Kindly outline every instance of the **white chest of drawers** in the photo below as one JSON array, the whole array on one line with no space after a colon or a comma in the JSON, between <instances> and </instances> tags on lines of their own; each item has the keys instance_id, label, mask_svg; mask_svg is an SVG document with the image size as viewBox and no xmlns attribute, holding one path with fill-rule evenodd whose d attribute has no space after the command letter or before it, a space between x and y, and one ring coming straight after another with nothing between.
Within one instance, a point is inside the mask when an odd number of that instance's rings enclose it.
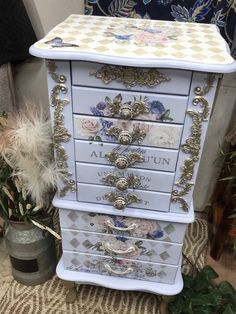
<instances>
[{"instance_id":1,"label":"white chest of drawers","mask_svg":"<svg viewBox=\"0 0 236 314\"><path fill-rule=\"evenodd\" d=\"M63 279L83 283L97 284L112 288L130 290L140 290L170 295L178 293L182 288L182 280L180 271L182 246L186 225L194 220L192 194L202 148L218 82L218 73L231 72L236 69L235 63L228 53L226 45L214 25L180 23L72 15L64 22L56 27L43 39L31 47L31 54L48 59L48 83L55 144L55 154L58 165L64 172L64 179L54 200L54 205L60 208L60 219L62 234L63 256L57 267L57 275Z\"/></svg>"}]
</instances>

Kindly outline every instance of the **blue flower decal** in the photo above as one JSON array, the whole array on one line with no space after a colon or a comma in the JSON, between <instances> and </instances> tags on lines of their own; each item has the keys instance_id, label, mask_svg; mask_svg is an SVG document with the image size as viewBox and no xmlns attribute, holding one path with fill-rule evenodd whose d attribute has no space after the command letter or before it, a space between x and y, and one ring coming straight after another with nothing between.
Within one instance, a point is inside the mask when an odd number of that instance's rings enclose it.
<instances>
[{"instance_id":1,"label":"blue flower decal","mask_svg":"<svg viewBox=\"0 0 236 314\"><path fill-rule=\"evenodd\" d=\"M100 102L96 105L96 108L100 110L104 110L105 109L107 104L105 104L107 103L102 101Z\"/></svg>"},{"instance_id":2,"label":"blue flower decal","mask_svg":"<svg viewBox=\"0 0 236 314\"><path fill-rule=\"evenodd\" d=\"M123 35L113 34L116 39L120 40L124 40L129 41L130 40L132 35L131 34L129 35Z\"/></svg>"},{"instance_id":3,"label":"blue flower decal","mask_svg":"<svg viewBox=\"0 0 236 314\"><path fill-rule=\"evenodd\" d=\"M98 109L95 107L90 107L90 110L93 115L100 116L104 116L103 112Z\"/></svg>"},{"instance_id":4,"label":"blue flower decal","mask_svg":"<svg viewBox=\"0 0 236 314\"><path fill-rule=\"evenodd\" d=\"M149 233L147 234L148 238L154 239L163 237L164 233L163 230L159 229L156 230L151 233Z\"/></svg>"},{"instance_id":5,"label":"blue flower decal","mask_svg":"<svg viewBox=\"0 0 236 314\"><path fill-rule=\"evenodd\" d=\"M116 239L123 242L126 242L128 239L122 236L116 236Z\"/></svg>"},{"instance_id":6,"label":"blue flower decal","mask_svg":"<svg viewBox=\"0 0 236 314\"><path fill-rule=\"evenodd\" d=\"M165 108L163 104L160 102L156 100L150 102L147 104L151 107L150 108L151 113L158 114L156 115L160 116L165 112Z\"/></svg>"}]
</instances>

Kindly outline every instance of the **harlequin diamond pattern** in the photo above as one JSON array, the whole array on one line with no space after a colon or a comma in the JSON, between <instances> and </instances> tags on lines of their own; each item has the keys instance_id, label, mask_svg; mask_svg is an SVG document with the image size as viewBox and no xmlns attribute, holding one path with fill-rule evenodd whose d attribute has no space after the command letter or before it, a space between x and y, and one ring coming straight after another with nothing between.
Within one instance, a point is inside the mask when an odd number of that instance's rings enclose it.
<instances>
[{"instance_id":1,"label":"harlequin diamond pattern","mask_svg":"<svg viewBox=\"0 0 236 314\"><path fill-rule=\"evenodd\" d=\"M176 230L172 224L168 224L168 225L164 227L165 232L169 235L170 234L174 232Z\"/></svg>"},{"instance_id":2,"label":"harlequin diamond pattern","mask_svg":"<svg viewBox=\"0 0 236 314\"><path fill-rule=\"evenodd\" d=\"M70 242L70 243L74 248L79 247L77 246L81 243L75 238L73 238Z\"/></svg>"},{"instance_id":3,"label":"harlequin diamond pattern","mask_svg":"<svg viewBox=\"0 0 236 314\"><path fill-rule=\"evenodd\" d=\"M71 211L68 215L68 216L72 222L75 222L77 220L78 216L76 212L75 211Z\"/></svg>"},{"instance_id":4,"label":"harlequin diamond pattern","mask_svg":"<svg viewBox=\"0 0 236 314\"><path fill-rule=\"evenodd\" d=\"M167 253L169 252L164 251L164 252L160 254L161 259L165 261L165 260L169 258L171 256Z\"/></svg>"},{"instance_id":5,"label":"harlequin diamond pattern","mask_svg":"<svg viewBox=\"0 0 236 314\"><path fill-rule=\"evenodd\" d=\"M104 54L113 57L125 56L131 58L166 58L174 60L179 58L189 62L199 62L199 58L203 63L210 64L231 64L233 60L228 52L224 41L219 34L215 25L196 23L184 23L165 21L119 18L110 18L98 16L93 16L71 15L68 19L56 27L44 38L34 45L37 47L48 50L74 52ZM47 45L45 42L50 41L56 37L59 37L63 39L64 46L57 46L51 47L51 43Z\"/></svg>"}]
</instances>

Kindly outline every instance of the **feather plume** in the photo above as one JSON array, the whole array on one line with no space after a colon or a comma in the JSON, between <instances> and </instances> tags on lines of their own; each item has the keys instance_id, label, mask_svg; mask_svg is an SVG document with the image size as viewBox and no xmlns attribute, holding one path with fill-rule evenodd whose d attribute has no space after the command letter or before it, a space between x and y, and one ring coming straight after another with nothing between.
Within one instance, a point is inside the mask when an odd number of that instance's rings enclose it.
<instances>
[{"instance_id":1,"label":"feather plume","mask_svg":"<svg viewBox=\"0 0 236 314\"><path fill-rule=\"evenodd\" d=\"M1 138L0 145L0 153L13 170L15 176L17 176L24 187L27 193L36 204L42 204L47 207L49 200L48 195L56 186L56 184L62 182L62 172L56 168L54 160L51 124L49 118L43 112L42 107L28 104L20 113L14 116L11 116L6 119L0 117L0 134Z\"/></svg>"}]
</instances>

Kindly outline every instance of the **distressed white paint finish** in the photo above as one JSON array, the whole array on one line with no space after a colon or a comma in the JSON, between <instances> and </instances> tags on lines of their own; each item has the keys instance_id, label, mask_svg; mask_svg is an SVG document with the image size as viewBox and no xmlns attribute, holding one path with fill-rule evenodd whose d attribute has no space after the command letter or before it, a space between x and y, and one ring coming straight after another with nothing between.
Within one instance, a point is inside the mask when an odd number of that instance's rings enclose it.
<instances>
[{"instance_id":1,"label":"distressed white paint finish","mask_svg":"<svg viewBox=\"0 0 236 314\"><path fill-rule=\"evenodd\" d=\"M211 112L213 104L218 81L218 77L217 75L210 90L207 94L203 96L208 102L209 106L209 115L206 121L202 121L202 128L200 148L199 159L200 161L203 146L208 125L209 120L211 115ZM192 110L196 112L201 112L202 109L200 104L196 106L192 103L195 95L194 92L194 88L198 87L203 87L207 77L207 73L194 72L191 88L189 97L189 101L187 110ZM179 180L183 170L184 162L190 155L182 152L180 148L180 153L178 159L177 166L176 170L175 183ZM191 136L191 127L193 124L192 118L187 114L180 146L185 143L187 139ZM195 164L193 177L191 181L193 185L192 189L187 193L189 194L182 196L187 202L189 206L191 204L194 185L196 179L199 163L199 161ZM182 208L180 207L180 203L171 203L170 211L175 212L184 212ZM177 186L174 186L174 190L176 188L180 190Z\"/></svg>"},{"instance_id":2,"label":"distressed white paint finish","mask_svg":"<svg viewBox=\"0 0 236 314\"><path fill-rule=\"evenodd\" d=\"M171 192L172 190L174 178L174 173L163 172L146 170L142 169L129 169L122 171L111 166L100 165L96 164L81 163L77 163L76 166L77 176L77 180L79 183L83 183L103 185L110 185L102 179L108 174L115 174L119 178L126 178L131 174L135 176L140 181L140 185L134 188L140 190L167 192Z\"/></svg>"},{"instance_id":3,"label":"distressed white paint finish","mask_svg":"<svg viewBox=\"0 0 236 314\"><path fill-rule=\"evenodd\" d=\"M106 215L98 213L91 213L67 209L60 209L60 227L66 229L81 230L95 232L133 237L144 239L151 239L157 241L162 241L177 243L182 243L185 231L186 224L182 223L178 223L159 220L152 220L130 217L111 215ZM117 227L121 227L121 229L117 229ZM133 226L130 230L129 228Z\"/></svg>"},{"instance_id":4,"label":"distressed white paint finish","mask_svg":"<svg viewBox=\"0 0 236 314\"><path fill-rule=\"evenodd\" d=\"M174 284L178 266L171 265L146 262L142 261L138 261L119 258L112 259L111 257L105 257L93 254L76 253L69 251L63 251L63 261L64 269L69 270L76 273L78 271L113 276L111 277L129 278L139 280L144 280L163 283L170 284ZM112 269L118 272L127 270L130 266L131 270L130 273L122 275L116 275L113 273L107 271L105 265L111 265ZM123 285L125 285L125 281L123 281ZM139 285L138 280L136 285Z\"/></svg>"},{"instance_id":5,"label":"distressed white paint finish","mask_svg":"<svg viewBox=\"0 0 236 314\"><path fill-rule=\"evenodd\" d=\"M73 86L72 88L73 106L73 111L74 113L90 115L111 117L111 113L109 110L109 105L106 101L107 96L113 101L120 94L122 98L122 105L127 103L132 105L135 100L142 100L150 110L146 113L141 113L133 118L136 120L144 120L169 123L183 123L184 121L188 97L186 96L179 96L156 94L110 90L94 88L77 87ZM114 116L119 119L119 113Z\"/></svg>"},{"instance_id":6,"label":"distressed white paint finish","mask_svg":"<svg viewBox=\"0 0 236 314\"><path fill-rule=\"evenodd\" d=\"M170 199L171 194L169 193L157 192L137 190L132 191L130 188L127 192L134 193L143 201L138 203L133 203L126 206L132 208L148 209L156 211L169 211ZM111 187L96 185L77 183L77 200L80 202L89 202L99 204L110 204L110 202L105 198L105 194L111 192L116 192L115 188ZM124 195L127 193L119 193Z\"/></svg>"},{"instance_id":7,"label":"distressed white paint finish","mask_svg":"<svg viewBox=\"0 0 236 314\"><path fill-rule=\"evenodd\" d=\"M81 162L86 162L100 164L109 165L113 165L104 157L108 153L114 151L122 155L127 156L131 152L135 152L139 153L144 157L144 161L141 163L137 163L130 166L129 169L133 168L148 169L152 170L173 172L175 171L178 154L178 150L168 149L164 149L148 147L141 147L134 145L127 146L108 143L91 142L82 140L75 140L75 157L76 161Z\"/></svg>"},{"instance_id":8,"label":"distressed white paint finish","mask_svg":"<svg viewBox=\"0 0 236 314\"><path fill-rule=\"evenodd\" d=\"M78 231L71 229L61 229L62 241L62 246L63 250L91 254L95 254L105 256L110 256L130 259L135 260L139 260L159 263L177 265L181 255L182 245L161 241L156 241L124 236L106 235L99 233L95 233L82 231ZM112 252L107 249L107 245L111 248ZM126 251L131 249L133 251L129 253Z\"/></svg>"},{"instance_id":9,"label":"distressed white paint finish","mask_svg":"<svg viewBox=\"0 0 236 314\"><path fill-rule=\"evenodd\" d=\"M110 142L119 143L118 139L114 136L107 135L106 131L111 127L117 127L124 131L128 131L131 135L137 127L146 134L143 140L138 141L134 141L134 144L139 145L150 146L154 147L167 148L178 149L179 147L182 131L182 125L139 121L126 121L118 119L104 118L95 117L89 116L78 115L74 115L74 130L76 139L82 139L91 141L98 140L102 142Z\"/></svg>"},{"instance_id":10,"label":"distressed white paint finish","mask_svg":"<svg viewBox=\"0 0 236 314\"><path fill-rule=\"evenodd\" d=\"M67 157L68 171L71 175L70 178L76 182L75 160L74 153L74 142L73 137L74 139L73 122L72 109L71 90L71 86L70 63L67 61L57 61L56 64L56 73L59 75L63 75L66 77L66 81L64 85L67 89L66 93L59 92L57 98L61 99L65 99L69 101L69 102L64 108L62 112L62 118L63 116L62 123L63 125L68 131L71 136L69 142L62 142L61 145L65 148ZM48 73L47 77L48 81L48 89L50 104L50 109L52 124L54 123L54 118L55 106L52 106L51 97L52 91L54 87L58 85L51 77ZM68 191L64 198L68 200L76 200L76 193Z\"/></svg>"},{"instance_id":11,"label":"distressed white paint finish","mask_svg":"<svg viewBox=\"0 0 236 314\"><path fill-rule=\"evenodd\" d=\"M189 91L192 73L191 71L163 69L162 68L157 70L162 74L166 75L171 80L162 82L154 87L142 86L136 85L128 88L128 90L140 92L155 93L175 94L180 95L188 95ZM75 85L104 88L122 90L126 90L126 86L123 85L123 83L116 81L111 81L108 85L101 80L90 74L102 68L106 64L100 63L89 62L79 61L72 61L72 84Z\"/></svg>"}]
</instances>

